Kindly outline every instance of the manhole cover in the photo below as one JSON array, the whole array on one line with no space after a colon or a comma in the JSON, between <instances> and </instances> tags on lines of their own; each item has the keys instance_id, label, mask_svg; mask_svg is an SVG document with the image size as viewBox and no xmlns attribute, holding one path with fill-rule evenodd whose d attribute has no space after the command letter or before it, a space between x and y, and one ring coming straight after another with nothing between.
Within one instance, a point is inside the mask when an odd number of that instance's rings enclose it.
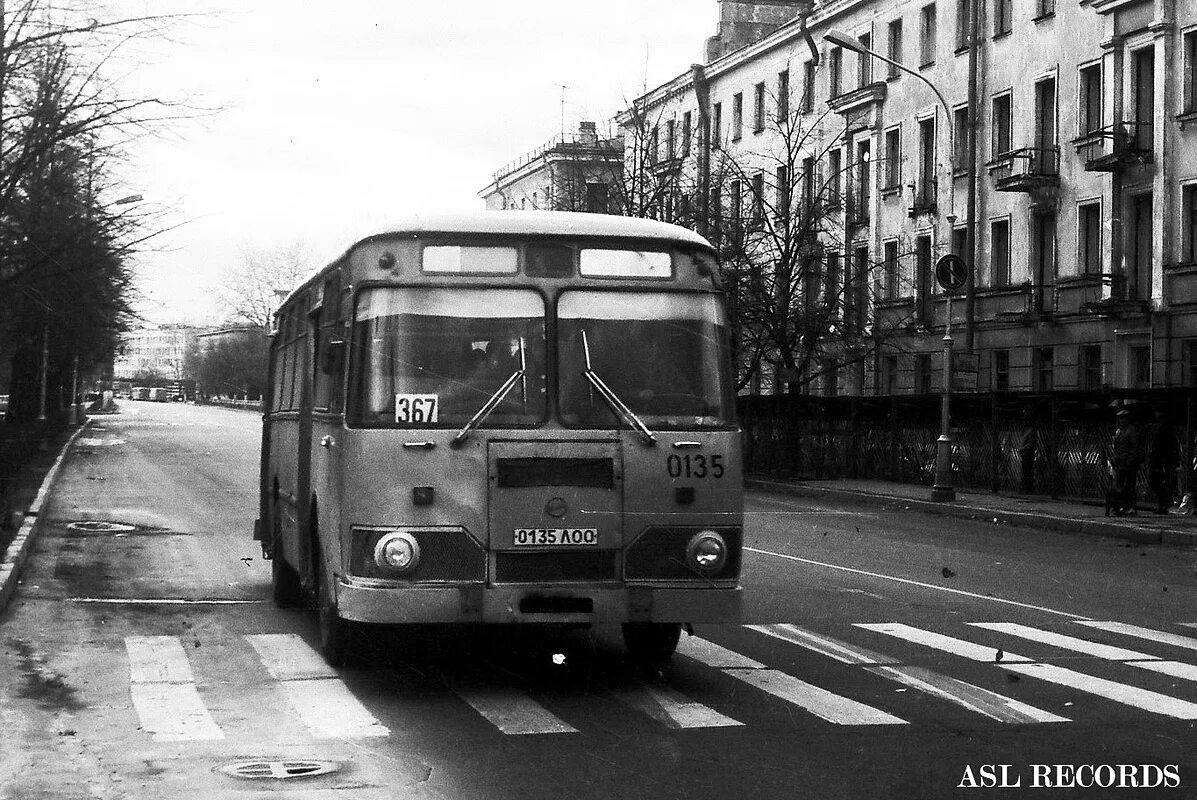
<instances>
[{"instance_id":1,"label":"manhole cover","mask_svg":"<svg viewBox=\"0 0 1197 800\"><path fill-rule=\"evenodd\" d=\"M262 779L277 780L313 777L332 773L339 769L338 762L309 760L255 760L236 762L222 766L218 771L229 776L244 779Z\"/></svg>"},{"instance_id":2,"label":"manhole cover","mask_svg":"<svg viewBox=\"0 0 1197 800\"><path fill-rule=\"evenodd\" d=\"M128 524L108 521L76 521L68 524L67 528L71 530L96 533L121 532L126 532L135 531L136 527Z\"/></svg>"}]
</instances>

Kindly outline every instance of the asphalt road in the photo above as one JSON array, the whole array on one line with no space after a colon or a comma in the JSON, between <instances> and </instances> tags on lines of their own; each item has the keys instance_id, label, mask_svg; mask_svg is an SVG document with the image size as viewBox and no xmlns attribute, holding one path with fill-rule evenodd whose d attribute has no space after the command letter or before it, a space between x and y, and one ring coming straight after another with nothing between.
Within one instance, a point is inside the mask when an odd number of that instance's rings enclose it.
<instances>
[{"instance_id":1,"label":"asphalt road","mask_svg":"<svg viewBox=\"0 0 1197 800\"><path fill-rule=\"evenodd\" d=\"M649 675L626 660L614 630L561 634L468 630L379 636L359 668L333 673L313 652L314 620L308 612L276 610L269 600L269 569L250 537L255 510L259 418L246 412L127 402L122 415L98 418L70 455L48 507L23 585L0 625L0 798L603 798L934 798L983 794L996 797L1197 797L1197 574L1193 552L887 511L763 495L750 497L744 579L749 607L745 626L699 626L664 672ZM326 775L257 779L225 775L220 768L248 764L303 774L326 761L338 767Z\"/></svg>"}]
</instances>

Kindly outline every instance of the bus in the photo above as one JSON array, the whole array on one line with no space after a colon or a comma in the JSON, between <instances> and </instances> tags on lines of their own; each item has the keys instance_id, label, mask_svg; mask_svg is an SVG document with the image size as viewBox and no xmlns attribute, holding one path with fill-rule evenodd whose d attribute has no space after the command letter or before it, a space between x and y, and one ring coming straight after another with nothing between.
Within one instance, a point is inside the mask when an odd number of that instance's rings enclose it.
<instances>
[{"instance_id":1,"label":"bus","mask_svg":"<svg viewBox=\"0 0 1197 800\"><path fill-rule=\"evenodd\" d=\"M414 217L370 232L292 291L275 315L262 434L259 514L254 535L272 565L273 600L281 606L315 605L320 652L331 665L345 665L372 624L620 625L630 655L660 664L675 651L683 625L740 621L743 481L725 312L714 250L703 238L683 228L652 220L563 212L486 213Z\"/></svg>"}]
</instances>

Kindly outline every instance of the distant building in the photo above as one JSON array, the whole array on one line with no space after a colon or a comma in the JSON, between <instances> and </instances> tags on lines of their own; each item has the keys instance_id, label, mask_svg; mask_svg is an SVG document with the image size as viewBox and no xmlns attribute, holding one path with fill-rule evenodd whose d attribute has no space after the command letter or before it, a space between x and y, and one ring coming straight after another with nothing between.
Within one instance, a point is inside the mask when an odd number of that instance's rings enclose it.
<instances>
[{"instance_id":1,"label":"distant building","mask_svg":"<svg viewBox=\"0 0 1197 800\"><path fill-rule=\"evenodd\" d=\"M145 328L132 331L126 336L120 353L114 362L113 377L117 380L129 380L135 377L156 377L170 381L191 377L184 374L185 353L204 329L185 326L168 326L160 328Z\"/></svg>"},{"instance_id":2,"label":"distant building","mask_svg":"<svg viewBox=\"0 0 1197 800\"><path fill-rule=\"evenodd\" d=\"M560 135L495 172L492 182L479 193L490 210L529 209L613 213L618 209L624 152L623 137L600 138L594 122L581 122L577 133Z\"/></svg>"}]
</instances>

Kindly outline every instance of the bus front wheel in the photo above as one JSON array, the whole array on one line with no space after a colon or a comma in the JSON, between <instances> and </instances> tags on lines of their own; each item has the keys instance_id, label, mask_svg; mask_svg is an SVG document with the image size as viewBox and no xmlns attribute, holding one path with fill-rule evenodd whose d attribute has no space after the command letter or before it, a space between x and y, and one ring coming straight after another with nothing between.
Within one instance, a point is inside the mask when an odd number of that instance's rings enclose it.
<instances>
[{"instance_id":1,"label":"bus front wheel","mask_svg":"<svg viewBox=\"0 0 1197 800\"><path fill-rule=\"evenodd\" d=\"M317 556L317 566L319 573L317 584L317 615L320 652L327 664L334 667L346 667L351 665L353 660L356 628L356 624L339 616L335 598L334 577L322 560Z\"/></svg>"},{"instance_id":2,"label":"bus front wheel","mask_svg":"<svg viewBox=\"0 0 1197 800\"><path fill-rule=\"evenodd\" d=\"M652 666L662 666L668 662L673 654L680 639L681 623L650 623L636 622L623 624L622 629L625 646L632 657L638 661L644 662Z\"/></svg>"}]
</instances>

